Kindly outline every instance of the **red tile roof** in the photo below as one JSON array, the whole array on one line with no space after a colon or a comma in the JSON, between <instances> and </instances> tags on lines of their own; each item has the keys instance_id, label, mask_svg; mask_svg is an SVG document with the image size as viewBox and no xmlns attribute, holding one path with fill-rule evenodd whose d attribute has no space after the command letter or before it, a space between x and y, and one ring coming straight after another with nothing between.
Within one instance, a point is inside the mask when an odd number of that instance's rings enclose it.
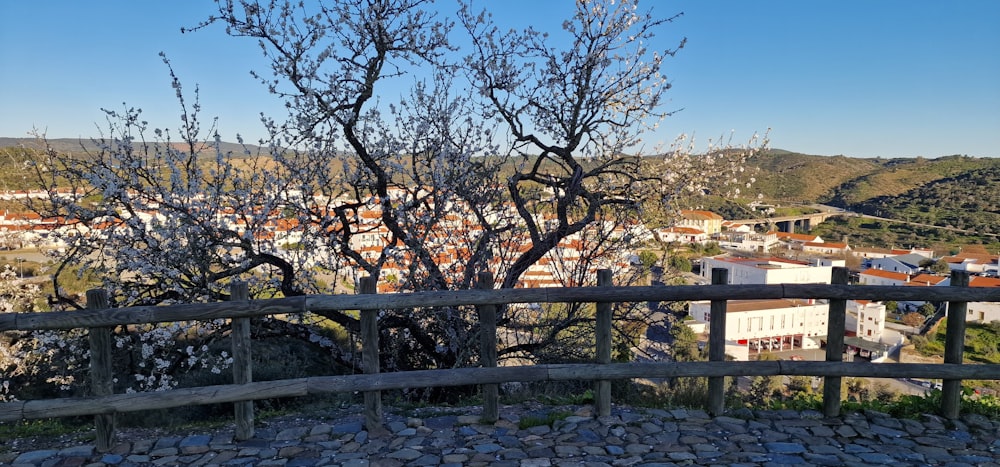
<instances>
[{"instance_id":1,"label":"red tile roof","mask_svg":"<svg viewBox=\"0 0 1000 467\"><path fill-rule=\"evenodd\" d=\"M682 217L691 219L706 220L721 220L724 218L720 215L710 211L698 210L681 210L680 212Z\"/></svg>"},{"instance_id":2,"label":"red tile roof","mask_svg":"<svg viewBox=\"0 0 1000 467\"><path fill-rule=\"evenodd\" d=\"M883 270L879 269L870 268L860 273L862 275L866 275L896 280L903 282L906 282L909 278L908 274L903 273L888 271Z\"/></svg>"}]
</instances>

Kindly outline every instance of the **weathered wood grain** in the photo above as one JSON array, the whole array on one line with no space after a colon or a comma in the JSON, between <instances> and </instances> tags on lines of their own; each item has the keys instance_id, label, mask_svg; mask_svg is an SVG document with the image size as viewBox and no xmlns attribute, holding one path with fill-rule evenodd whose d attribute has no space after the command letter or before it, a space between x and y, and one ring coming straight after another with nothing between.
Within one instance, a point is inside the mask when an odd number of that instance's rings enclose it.
<instances>
[{"instance_id":1,"label":"weathered wood grain","mask_svg":"<svg viewBox=\"0 0 1000 467\"><path fill-rule=\"evenodd\" d=\"M726 340L725 334L726 330L727 300L711 300L710 307L709 354L709 360L713 362L721 362L726 360L725 348ZM725 376L713 376L708 378L708 397L707 410L712 414L717 416L723 413L725 406ZM724 268L713 268L711 272L711 285L723 285L729 283L728 270Z\"/></svg>"},{"instance_id":2,"label":"weathered wood grain","mask_svg":"<svg viewBox=\"0 0 1000 467\"><path fill-rule=\"evenodd\" d=\"M612 305L609 301L596 304L596 316L595 339L597 363L606 364L611 363L612 334ZM611 407L611 381L605 379L595 381L594 400L595 408L598 416L602 417L610 415ZM598 286L612 286L612 272L608 269L602 269L598 271L597 282Z\"/></svg>"},{"instance_id":3,"label":"weathered wood grain","mask_svg":"<svg viewBox=\"0 0 1000 467\"><path fill-rule=\"evenodd\" d=\"M497 309L496 305L479 305L477 310L480 326L480 365L485 368L496 368L498 363L497 336L497 328L496 321ZM483 407L482 422L489 424L496 422L499 418L499 388L497 384L483 384L481 388L483 400ZM492 290L494 282L492 274L486 271L478 274L477 279L477 289Z\"/></svg>"},{"instance_id":4,"label":"weathered wood grain","mask_svg":"<svg viewBox=\"0 0 1000 467\"><path fill-rule=\"evenodd\" d=\"M733 376L822 376L900 378L1000 379L1000 365L920 364L886 364L851 362L758 361L754 362L676 362L597 364L564 364L487 368L468 368L318 377L179 389L148 393L116 394L100 397L9 402L0 404L0 421L115 413L283 397L294 397L312 394L331 393L520 382L649 378Z\"/></svg>"},{"instance_id":5,"label":"weathered wood grain","mask_svg":"<svg viewBox=\"0 0 1000 467\"><path fill-rule=\"evenodd\" d=\"M107 396L113 393L113 341L111 328L106 326L89 328L88 337L90 348L91 393L96 396ZM100 452L107 452L113 447L115 418L113 414L96 414L95 419L95 448ZM109 303L106 291L99 289L94 289L86 292L88 308L93 309L107 309Z\"/></svg>"},{"instance_id":6,"label":"weathered wood grain","mask_svg":"<svg viewBox=\"0 0 1000 467\"><path fill-rule=\"evenodd\" d=\"M250 318L246 317L232 318L231 325L231 347L233 355L233 384L246 384L252 381L251 327ZM252 401L242 401L234 403L235 421L235 438L241 441L253 438L254 432L254 406ZM247 282L236 282L231 285L231 301L249 305L249 288Z\"/></svg>"},{"instance_id":7,"label":"weathered wood grain","mask_svg":"<svg viewBox=\"0 0 1000 467\"><path fill-rule=\"evenodd\" d=\"M365 374L374 375L380 373L379 362L379 340L377 314L377 309L365 309L360 312L360 319L362 350L362 368ZM378 390L368 390L363 393L365 422L368 432L380 433L384 430L383 425L383 414L381 394ZM360 280L359 294L376 294L377 288L376 278L368 276Z\"/></svg>"},{"instance_id":8,"label":"weathered wood grain","mask_svg":"<svg viewBox=\"0 0 1000 467\"><path fill-rule=\"evenodd\" d=\"M826 362L841 362L843 358L844 338L846 322L846 299L834 299L830 301L828 310ZM823 386L823 396L824 414L829 417L838 416L841 409L842 379L838 376L831 376L824 379ZM831 282L836 285L843 285L848 283L849 277L849 271L842 267L837 267L832 270Z\"/></svg>"},{"instance_id":9,"label":"weathered wood grain","mask_svg":"<svg viewBox=\"0 0 1000 467\"><path fill-rule=\"evenodd\" d=\"M228 302L114 309L0 314L0 330L70 329L86 327L260 316L322 310L342 310L416 308L426 307L518 303L601 302L624 302L793 298L944 301L1000 302L1000 288L920 287L806 284L784 284L778 285L660 286L628 287L597 287L473 290L392 294L352 295L316 295L255 301L249 306L239 306Z\"/></svg>"},{"instance_id":10,"label":"weathered wood grain","mask_svg":"<svg viewBox=\"0 0 1000 467\"><path fill-rule=\"evenodd\" d=\"M951 364L961 364L963 359L966 323L967 303L963 301L949 301L948 308L946 338L944 353L944 362ZM942 383L942 415L950 419L958 418L961 404L962 388L960 379L944 379ZM952 271L950 284L955 287L963 288L968 287L970 280L968 272L962 271Z\"/></svg>"}]
</instances>

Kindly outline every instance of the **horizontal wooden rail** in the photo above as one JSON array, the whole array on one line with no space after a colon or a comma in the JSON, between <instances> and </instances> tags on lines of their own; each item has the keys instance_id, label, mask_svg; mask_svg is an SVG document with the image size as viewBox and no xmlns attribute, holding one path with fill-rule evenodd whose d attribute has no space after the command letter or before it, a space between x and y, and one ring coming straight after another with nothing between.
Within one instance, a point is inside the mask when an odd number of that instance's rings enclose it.
<instances>
[{"instance_id":1,"label":"horizontal wooden rail","mask_svg":"<svg viewBox=\"0 0 1000 467\"><path fill-rule=\"evenodd\" d=\"M929 286L898 287L892 286L802 284L770 285L655 286L633 287L592 287L477 290L360 295L314 295L258 301L204 303L149 307L94 309L60 312L0 313L0 331L13 330L67 329L161 322L170 322L259 316L329 310L391 309L470 305L499 305L511 303L612 302L765 299L791 298L850 299L946 302L1000 302L1000 288L972 288Z\"/></svg>"},{"instance_id":2,"label":"horizontal wooden rail","mask_svg":"<svg viewBox=\"0 0 1000 467\"><path fill-rule=\"evenodd\" d=\"M488 384L515 382L616 380L642 378L651 379L683 377L760 376L790 375L795 376L901 378L1000 379L1000 365L922 364L886 364L851 362L779 361L754 361L750 362L673 362L594 364L552 364L488 368L466 368L318 377L177 389L158 392L119 394L97 397L8 402L0 405L0 421L88 415L170 408L201 404L224 403L282 397L295 397L315 394Z\"/></svg>"}]
</instances>

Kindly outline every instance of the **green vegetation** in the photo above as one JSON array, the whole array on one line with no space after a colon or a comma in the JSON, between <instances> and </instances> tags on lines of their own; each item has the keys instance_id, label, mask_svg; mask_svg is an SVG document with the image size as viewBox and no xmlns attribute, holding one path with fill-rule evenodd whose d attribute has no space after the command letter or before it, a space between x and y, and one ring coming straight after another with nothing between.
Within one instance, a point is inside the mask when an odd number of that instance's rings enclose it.
<instances>
[{"instance_id":1,"label":"green vegetation","mask_svg":"<svg viewBox=\"0 0 1000 467\"><path fill-rule=\"evenodd\" d=\"M830 157L800 154L777 150L773 150L756 158L755 163L760 169L756 182L750 191L762 194L766 200L778 201L784 203L795 202L808 203L815 202L827 196L843 183L879 171L882 167L874 161L866 159L858 159L841 156Z\"/></svg>"},{"instance_id":2,"label":"green vegetation","mask_svg":"<svg viewBox=\"0 0 1000 467\"><path fill-rule=\"evenodd\" d=\"M840 239L847 238L851 247L881 247L885 248L896 247L925 246L933 248L939 255L957 252L963 245L980 245L988 251L997 251L1000 247L1000 238L988 236L978 236L932 227L921 227L899 222L867 219L858 217L833 217L813 228L809 233L826 238Z\"/></svg>"},{"instance_id":3,"label":"green vegetation","mask_svg":"<svg viewBox=\"0 0 1000 467\"><path fill-rule=\"evenodd\" d=\"M843 402L841 413L849 413L871 410L886 413L895 418L920 419L922 415L939 413L942 402L942 391L933 390L924 395L894 395L885 392L877 393L875 398L868 396L864 399L852 398ZM975 390L965 387L963 391L960 410L964 414L978 414L993 419L1000 417L1000 398L993 396L982 396L975 394ZM785 399L772 401L769 408L774 409L809 410L822 410L822 394L799 392Z\"/></svg>"},{"instance_id":4,"label":"green vegetation","mask_svg":"<svg viewBox=\"0 0 1000 467\"><path fill-rule=\"evenodd\" d=\"M974 231L980 234L1000 234L1000 163L993 166L971 169L956 176L935 180L895 195L883 195L867 199L850 205L853 210L867 214L947 227Z\"/></svg>"},{"instance_id":5,"label":"green vegetation","mask_svg":"<svg viewBox=\"0 0 1000 467\"><path fill-rule=\"evenodd\" d=\"M521 418L518 423L518 428L523 430L531 427L547 425L551 427L556 421L563 420L570 416L572 414L567 411L552 411L539 415L527 415Z\"/></svg>"},{"instance_id":6,"label":"green vegetation","mask_svg":"<svg viewBox=\"0 0 1000 467\"><path fill-rule=\"evenodd\" d=\"M929 185L941 180L957 179L965 174L993 167L1000 167L1000 160L989 158L973 158L962 156L950 156L933 159L915 158L891 159L878 162L874 170L866 174L845 179L841 184L816 199L825 203L846 207L854 207L878 198L900 196L918 187ZM837 177L831 173L831 177Z\"/></svg>"},{"instance_id":7,"label":"green vegetation","mask_svg":"<svg viewBox=\"0 0 1000 467\"><path fill-rule=\"evenodd\" d=\"M74 435L80 437L93 437L93 417L64 417L66 418L50 419L24 420L15 422L0 422L0 439L26 438L39 437L51 438L69 435ZM4 452L4 442L0 447L0 452Z\"/></svg>"},{"instance_id":8,"label":"green vegetation","mask_svg":"<svg viewBox=\"0 0 1000 467\"><path fill-rule=\"evenodd\" d=\"M1000 322L995 321L988 323L966 323L964 358L965 362L995 364L1000 363ZM943 356L947 324L946 320L942 320L935 333L927 337L914 336L913 341L916 350L926 356Z\"/></svg>"},{"instance_id":9,"label":"green vegetation","mask_svg":"<svg viewBox=\"0 0 1000 467\"><path fill-rule=\"evenodd\" d=\"M763 194L765 201L780 204L792 202L829 204L866 214L885 218L972 231L977 234L882 220L854 218L830 220L813 229L812 233L828 238L849 238L852 246L896 247L940 244L947 250L955 245L984 244L990 252L1000 249L1000 237L986 234L1000 234L1000 159L951 156L938 158L864 159L803 155L776 149L757 158L756 163L760 169L753 190Z\"/></svg>"}]
</instances>

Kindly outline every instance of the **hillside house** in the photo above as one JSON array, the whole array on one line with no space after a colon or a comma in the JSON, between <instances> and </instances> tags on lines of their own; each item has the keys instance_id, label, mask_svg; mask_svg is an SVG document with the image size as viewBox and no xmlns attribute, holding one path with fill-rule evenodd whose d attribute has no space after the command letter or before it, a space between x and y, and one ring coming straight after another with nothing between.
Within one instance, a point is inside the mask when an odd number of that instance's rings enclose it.
<instances>
[{"instance_id":1,"label":"hillside house","mask_svg":"<svg viewBox=\"0 0 1000 467\"><path fill-rule=\"evenodd\" d=\"M772 232L764 233L734 231L724 231L716 235L715 239L720 247L750 252L765 253L770 251L780 245L776 235Z\"/></svg>"},{"instance_id":2,"label":"hillside house","mask_svg":"<svg viewBox=\"0 0 1000 467\"><path fill-rule=\"evenodd\" d=\"M1000 302L969 302L967 305L966 322L987 323L994 321L1000 321ZM985 277L977 276L970 276L969 287L1000 287L1000 278ZM950 285L950 277L948 277L937 284L944 286Z\"/></svg>"},{"instance_id":3,"label":"hillside house","mask_svg":"<svg viewBox=\"0 0 1000 467\"><path fill-rule=\"evenodd\" d=\"M863 271L859 274L859 283L863 285L870 285L901 286L909 283L910 278L909 274L898 272L888 271L870 268Z\"/></svg>"},{"instance_id":4,"label":"hillside house","mask_svg":"<svg viewBox=\"0 0 1000 467\"><path fill-rule=\"evenodd\" d=\"M751 233L755 231L751 225L724 220L722 226L723 232Z\"/></svg>"},{"instance_id":5,"label":"hillside house","mask_svg":"<svg viewBox=\"0 0 1000 467\"><path fill-rule=\"evenodd\" d=\"M933 250L922 248L898 249L892 249L868 247L857 247L852 249L852 254L857 257L864 259L873 259L904 255L915 254L922 256L929 259L933 259L934 255Z\"/></svg>"},{"instance_id":6,"label":"hillside house","mask_svg":"<svg viewBox=\"0 0 1000 467\"><path fill-rule=\"evenodd\" d=\"M849 245L845 243L827 242L807 242L802 245L802 250L804 253L824 255L839 255L847 253L850 249Z\"/></svg>"},{"instance_id":7,"label":"hillside house","mask_svg":"<svg viewBox=\"0 0 1000 467\"><path fill-rule=\"evenodd\" d=\"M709 240L708 234L704 231L696 228L690 227L677 226L655 230L654 236L661 242L666 243L699 244L703 244Z\"/></svg>"},{"instance_id":8,"label":"hillside house","mask_svg":"<svg viewBox=\"0 0 1000 467\"><path fill-rule=\"evenodd\" d=\"M711 269L716 268L726 268L729 272L729 284L768 284L799 283L830 284L832 273L832 266L819 266L806 262L773 257L761 258L707 257L702 259L701 275L707 281L711 281Z\"/></svg>"},{"instance_id":9,"label":"hillside house","mask_svg":"<svg viewBox=\"0 0 1000 467\"><path fill-rule=\"evenodd\" d=\"M821 257L819 258L813 258L809 260L813 266L838 267L846 267L846 260L839 258Z\"/></svg>"},{"instance_id":10,"label":"hillside house","mask_svg":"<svg viewBox=\"0 0 1000 467\"><path fill-rule=\"evenodd\" d=\"M966 252L961 252L955 255L941 258L949 265L950 270L954 270L965 271L974 274L983 274L995 276L1000 276L1000 257L984 253Z\"/></svg>"},{"instance_id":11,"label":"hillside house","mask_svg":"<svg viewBox=\"0 0 1000 467\"><path fill-rule=\"evenodd\" d=\"M723 217L713 212L701 210L680 210L680 218L677 222L677 227L690 227L704 232L710 236L722 232Z\"/></svg>"},{"instance_id":12,"label":"hillside house","mask_svg":"<svg viewBox=\"0 0 1000 467\"><path fill-rule=\"evenodd\" d=\"M891 249L884 248L862 247L856 247L852 249L852 255L864 259L873 259L890 257L895 255Z\"/></svg>"},{"instance_id":13,"label":"hillside house","mask_svg":"<svg viewBox=\"0 0 1000 467\"><path fill-rule=\"evenodd\" d=\"M801 250L806 243L823 243L824 241L820 236L787 232L781 232L773 231L776 235L779 241L780 241L785 245L787 249L796 250Z\"/></svg>"},{"instance_id":14,"label":"hillside house","mask_svg":"<svg viewBox=\"0 0 1000 467\"><path fill-rule=\"evenodd\" d=\"M880 258L871 259L868 263L870 268L878 269L888 271L905 273L906 274L917 274L921 271L920 263L929 259L917 253L909 253L902 255L897 255Z\"/></svg>"},{"instance_id":15,"label":"hillside house","mask_svg":"<svg viewBox=\"0 0 1000 467\"><path fill-rule=\"evenodd\" d=\"M948 276L944 275L938 275L926 273L921 273L910 277L909 281L910 285L914 285L931 286L938 285L939 283L948 279Z\"/></svg>"}]
</instances>

